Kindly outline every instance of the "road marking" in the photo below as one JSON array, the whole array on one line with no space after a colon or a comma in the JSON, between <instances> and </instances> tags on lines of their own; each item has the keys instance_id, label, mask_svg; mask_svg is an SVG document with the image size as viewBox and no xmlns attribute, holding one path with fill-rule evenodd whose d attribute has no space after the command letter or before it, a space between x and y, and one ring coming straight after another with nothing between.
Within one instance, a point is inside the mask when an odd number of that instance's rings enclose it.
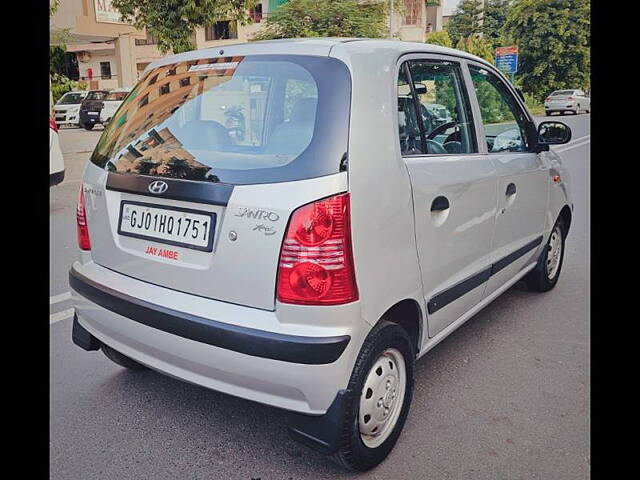
<instances>
[{"instance_id":1,"label":"road marking","mask_svg":"<svg viewBox=\"0 0 640 480\"><path fill-rule=\"evenodd\" d=\"M589 142L590 142L590 135L585 135L587 136L579 137L580 138L574 140L567 144L563 145L558 148L554 149L555 150L553 151L560 152L583 145Z\"/></svg>"},{"instance_id":2,"label":"road marking","mask_svg":"<svg viewBox=\"0 0 640 480\"><path fill-rule=\"evenodd\" d=\"M75 311L74 307L66 310L52 314L50 316L50 325L51 325L62 320L64 320L73 317Z\"/></svg>"},{"instance_id":3,"label":"road marking","mask_svg":"<svg viewBox=\"0 0 640 480\"><path fill-rule=\"evenodd\" d=\"M70 291L58 295L52 296L50 298L50 305L53 305L67 300L71 298L71 294Z\"/></svg>"},{"instance_id":4,"label":"road marking","mask_svg":"<svg viewBox=\"0 0 640 480\"><path fill-rule=\"evenodd\" d=\"M568 145L567 147L560 149L554 150L557 152L555 153L560 153L576 148L583 146L584 146L590 143L590 139L576 144Z\"/></svg>"}]
</instances>

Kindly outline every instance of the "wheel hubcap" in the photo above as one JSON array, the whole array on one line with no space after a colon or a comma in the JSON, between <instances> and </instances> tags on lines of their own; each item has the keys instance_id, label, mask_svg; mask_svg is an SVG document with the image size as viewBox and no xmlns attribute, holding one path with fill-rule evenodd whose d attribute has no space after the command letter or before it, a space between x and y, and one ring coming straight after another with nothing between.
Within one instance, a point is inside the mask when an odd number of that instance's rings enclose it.
<instances>
[{"instance_id":1,"label":"wheel hubcap","mask_svg":"<svg viewBox=\"0 0 640 480\"><path fill-rule=\"evenodd\" d=\"M547 275L550 280L554 278L557 273L560 263L562 248L562 235L560 230L557 226L553 231L550 238L548 246L547 263Z\"/></svg>"},{"instance_id":2,"label":"wheel hubcap","mask_svg":"<svg viewBox=\"0 0 640 480\"><path fill-rule=\"evenodd\" d=\"M406 371L404 358L398 350L391 348L384 351L373 364L368 374L364 384L360 399L358 424L362 441L368 448L375 448L384 442L389 436L398 420L403 405L406 385Z\"/></svg>"}]
</instances>

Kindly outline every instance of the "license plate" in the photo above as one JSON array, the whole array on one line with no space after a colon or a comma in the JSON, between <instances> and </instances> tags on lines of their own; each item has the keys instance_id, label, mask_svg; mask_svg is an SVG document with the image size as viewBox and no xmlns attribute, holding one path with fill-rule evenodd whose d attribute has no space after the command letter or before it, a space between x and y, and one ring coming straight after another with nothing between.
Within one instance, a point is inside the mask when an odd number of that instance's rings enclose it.
<instances>
[{"instance_id":1,"label":"license plate","mask_svg":"<svg viewBox=\"0 0 640 480\"><path fill-rule=\"evenodd\" d=\"M216 214L210 212L163 206L138 202L123 201L121 204L118 231L119 235L148 240L209 252L213 250L213 239L215 230Z\"/></svg>"},{"instance_id":2,"label":"license plate","mask_svg":"<svg viewBox=\"0 0 640 480\"><path fill-rule=\"evenodd\" d=\"M88 115L92 115L94 116L99 114L99 112L87 112Z\"/></svg>"}]
</instances>

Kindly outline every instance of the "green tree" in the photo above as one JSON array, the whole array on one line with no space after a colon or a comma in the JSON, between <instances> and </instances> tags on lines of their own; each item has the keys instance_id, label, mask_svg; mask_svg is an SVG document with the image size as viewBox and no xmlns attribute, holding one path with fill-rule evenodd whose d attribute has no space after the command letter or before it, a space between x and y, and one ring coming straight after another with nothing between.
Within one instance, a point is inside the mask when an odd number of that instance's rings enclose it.
<instances>
[{"instance_id":1,"label":"green tree","mask_svg":"<svg viewBox=\"0 0 640 480\"><path fill-rule=\"evenodd\" d=\"M488 39L494 47L501 45L501 34L512 0L485 0L484 7L476 0L462 0L452 16L447 27L453 43L457 44L461 38L468 38L473 35L478 35Z\"/></svg>"},{"instance_id":2,"label":"green tree","mask_svg":"<svg viewBox=\"0 0 640 480\"><path fill-rule=\"evenodd\" d=\"M290 0L268 16L265 26L251 40L260 40L286 38L315 37L358 37L377 38L386 37L388 33L387 16L388 2L381 1L359 2L355 0Z\"/></svg>"},{"instance_id":3,"label":"green tree","mask_svg":"<svg viewBox=\"0 0 640 480\"><path fill-rule=\"evenodd\" d=\"M217 21L228 20L236 20L243 24L250 22L247 10L255 5L256 0L112 0L112 4L122 15L124 21L132 21L134 26L139 29L144 28L158 40L158 49L164 53L171 51L178 53L194 49L193 38L196 28L207 26Z\"/></svg>"},{"instance_id":4,"label":"green tree","mask_svg":"<svg viewBox=\"0 0 640 480\"><path fill-rule=\"evenodd\" d=\"M52 18L55 13L56 13L59 6L59 1L61 0L51 0L50 3L50 8L49 15L50 19Z\"/></svg>"},{"instance_id":5,"label":"green tree","mask_svg":"<svg viewBox=\"0 0 640 480\"><path fill-rule=\"evenodd\" d=\"M85 90L87 86L86 82L79 82L71 80L65 76L55 73L50 75L50 79L51 81L50 85L52 96L52 100L54 104L66 93L70 91L77 90Z\"/></svg>"},{"instance_id":6,"label":"green tree","mask_svg":"<svg viewBox=\"0 0 640 480\"><path fill-rule=\"evenodd\" d=\"M485 9L484 9L482 29L483 36L489 40L494 48L502 45L502 32L512 0L487 0L485 3Z\"/></svg>"},{"instance_id":7,"label":"green tree","mask_svg":"<svg viewBox=\"0 0 640 480\"><path fill-rule=\"evenodd\" d=\"M460 36L455 48L477 56L486 60L491 63L494 63L494 50L491 41L484 37L481 37L475 33L465 38Z\"/></svg>"},{"instance_id":8,"label":"green tree","mask_svg":"<svg viewBox=\"0 0 640 480\"><path fill-rule=\"evenodd\" d=\"M425 42L426 43L452 48L453 44L448 32L445 30L441 30L443 31L428 33Z\"/></svg>"},{"instance_id":9,"label":"green tree","mask_svg":"<svg viewBox=\"0 0 640 480\"><path fill-rule=\"evenodd\" d=\"M519 82L524 91L531 94L539 101L553 90L569 88L588 88L590 71L590 0L516 0L509 11L504 28L505 39L519 46L518 71Z\"/></svg>"},{"instance_id":10,"label":"green tree","mask_svg":"<svg viewBox=\"0 0 640 480\"><path fill-rule=\"evenodd\" d=\"M453 44L458 44L461 38L467 38L474 34L477 34L481 32L480 22L481 8L477 0L462 0L457 7L450 19L447 28Z\"/></svg>"}]
</instances>

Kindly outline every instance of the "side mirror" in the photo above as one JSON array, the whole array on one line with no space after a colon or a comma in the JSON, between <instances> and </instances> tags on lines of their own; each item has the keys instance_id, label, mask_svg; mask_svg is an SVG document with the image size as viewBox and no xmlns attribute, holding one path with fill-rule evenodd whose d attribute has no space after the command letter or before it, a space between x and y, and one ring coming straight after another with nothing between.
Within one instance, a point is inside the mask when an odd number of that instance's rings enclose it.
<instances>
[{"instance_id":1,"label":"side mirror","mask_svg":"<svg viewBox=\"0 0 640 480\"><path fill-rule=\"evenodd\" d=\"M427 94L427 87L425 84L421 83L415 83L414 86L416 94L417 95Z\"/></svg>"},{"instance_id":2,"label":"side mirror","mask_svg":"<svg viewBox=\"0 0 640 480\"><path fill-rule=\"evenodd\" d=\"M571 129L566 124L555 121L546 121L540 123L538 127L538 146L560 145L568 143L571 139Z\"/></svg>"},{"instance_id":3,"label":"side mirror","mask_svg":"<svg viewBox=\"0 0 640 480\"><path fill-rule=\"evenodd\" d=\"M411 95L411 89L410 85L407 84L403 85L398 85L398 96L402 96L402 97ZM414 88L417 95L427 94L427 88L425 84L421 83L414 83Z\"/></svg>"}]
</instances>

